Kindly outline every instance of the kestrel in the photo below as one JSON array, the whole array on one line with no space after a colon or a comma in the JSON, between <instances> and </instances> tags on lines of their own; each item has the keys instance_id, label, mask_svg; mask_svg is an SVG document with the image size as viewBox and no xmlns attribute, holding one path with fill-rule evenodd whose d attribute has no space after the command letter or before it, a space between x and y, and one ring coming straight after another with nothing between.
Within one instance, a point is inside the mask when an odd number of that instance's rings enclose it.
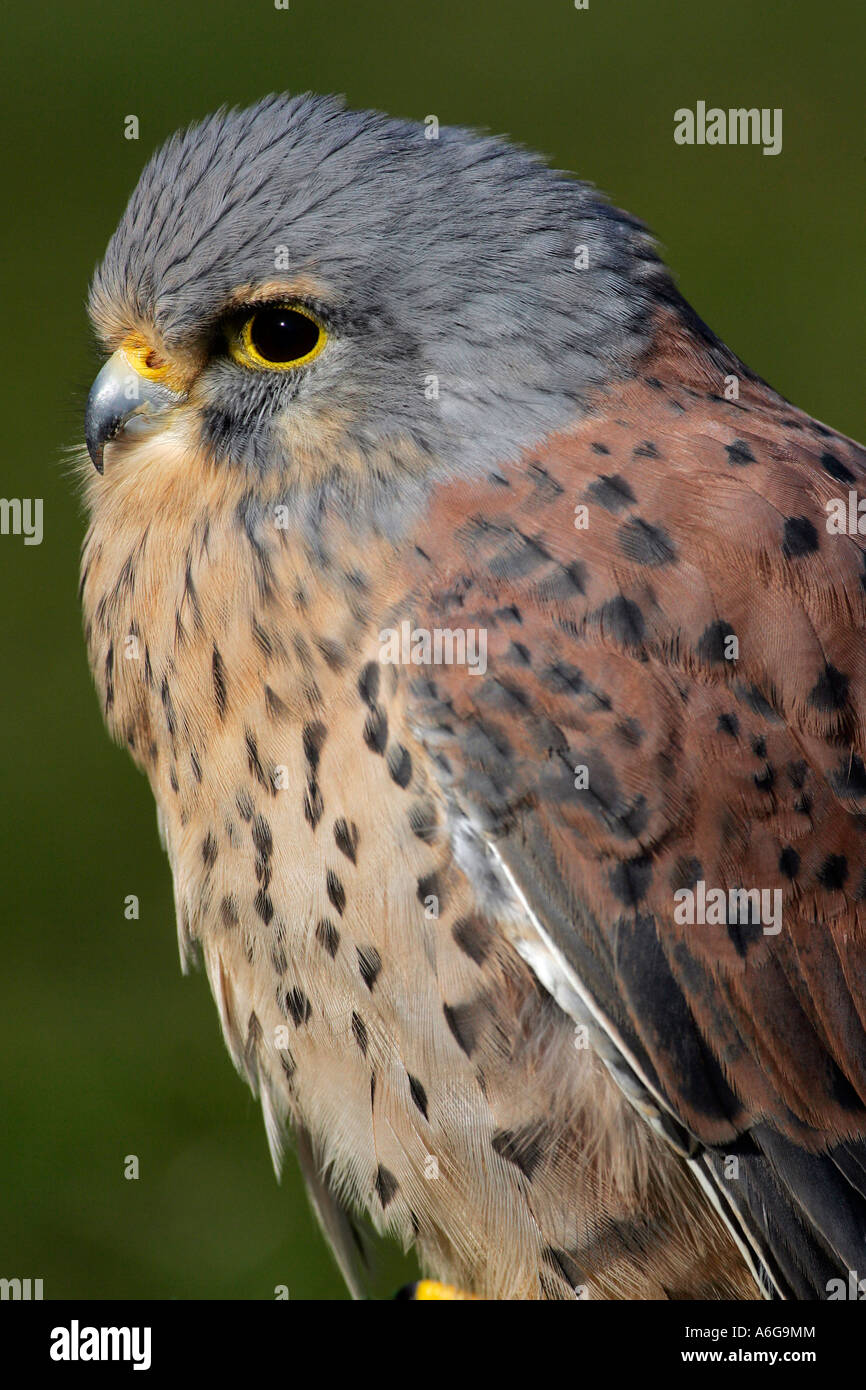
<instances>
[{"instance_id":1,"label":"kestrel","mask_svg":"<svg viewBox=\"0 0 866 1390\"><path fill-rule=\"evenodd\" d=\"M784 401L712 334L680 296L644 228L593 190L501 139L345 110L337 100L304 95L217 114L173 138L147 165L91 286L90 315L110 356L87 402L86 441L93 463L81 586L90 659L109 728L150 778L173 875L182 963L203 958L233 1061L260 1096L275 1164L291 1130L314 1205L353 1292L362 1290L353 1213L417 1249L424 1273L469 1295L498 1299L827 1297L832 1281L866 1274L866 569L856 493L866 478L864 450Z\"/></svg>"}]
</instances>

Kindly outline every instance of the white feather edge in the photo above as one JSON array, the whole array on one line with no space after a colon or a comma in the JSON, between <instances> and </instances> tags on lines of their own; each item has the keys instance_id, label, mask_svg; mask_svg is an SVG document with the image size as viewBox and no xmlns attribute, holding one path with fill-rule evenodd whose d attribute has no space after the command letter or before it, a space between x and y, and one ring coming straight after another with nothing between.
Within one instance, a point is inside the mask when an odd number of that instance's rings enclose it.
<instances>
[{"instance_id":1,"label":"white feather edge","mask_svg":"<svg viewBox=\"0 0 866 1390\"><path fill-rule=\"evenodd\" d=\"M518 940L515 944L517 951L563 1011L577 1022L583 1022L575 1006L576 999L611 1042L661 1109L677 1119L666 1102L644 1074L638 1062L610 1022L604 1015L552 939L528 901L525 894L495 843L485 836L485 844L538 937L538 943ZM723 1221L745 1262L763 1299L771 1298L772 1291L767 1284L767 1277L773 1278L762 1262L760 1249L750 1247L732 1224L719 1199L713 1172L701 1156L686 1160L700 1185ZM611 1075L633 1106L634 1100L612 1070ZM639 1106L635 1106L643 1119L647 1121ZM782 1292L774 1282L778 1294Z\"/></svg>"}]
</instances>

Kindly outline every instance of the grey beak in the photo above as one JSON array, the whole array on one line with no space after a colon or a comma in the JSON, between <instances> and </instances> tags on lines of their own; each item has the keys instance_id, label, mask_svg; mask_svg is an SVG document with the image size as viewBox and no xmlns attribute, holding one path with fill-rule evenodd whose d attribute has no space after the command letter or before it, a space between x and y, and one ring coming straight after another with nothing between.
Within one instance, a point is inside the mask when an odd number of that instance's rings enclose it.
<instances>
[{"instance_id":1,"label":"grey beak","mask_svg":"<svg viewBox=\"0 0 866 1390\"><path fill-rule=\"evenodd\" d=\"M105 445L119 435L133 416L144 418L162 412L183 400L183 396L156 382L149 380L137 374L121 348L104 365L93 382L88 398L85 416L85 443L94 466L99 473L103 474Z\"/></svg>"}]
</instances>

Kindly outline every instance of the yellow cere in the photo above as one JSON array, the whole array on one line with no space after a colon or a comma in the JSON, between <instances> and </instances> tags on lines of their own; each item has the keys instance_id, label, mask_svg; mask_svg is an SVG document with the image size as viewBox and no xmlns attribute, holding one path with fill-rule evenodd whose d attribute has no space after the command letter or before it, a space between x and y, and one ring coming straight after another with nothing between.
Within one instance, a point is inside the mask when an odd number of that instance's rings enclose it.
<instances>
[{"instance_id":1,"label":"yellow cere","mask_svg":"<svg viewBox=\"0 0 866 1390\"><path fill-rule=\"evenodd\" d=\"M122 352L135 372L143 378L160 383L173 390L182 391L185 385L175 367L164 359L152 345L139 335L135 334L127 338L122 345Z\"/></svg>"}]
</instances>

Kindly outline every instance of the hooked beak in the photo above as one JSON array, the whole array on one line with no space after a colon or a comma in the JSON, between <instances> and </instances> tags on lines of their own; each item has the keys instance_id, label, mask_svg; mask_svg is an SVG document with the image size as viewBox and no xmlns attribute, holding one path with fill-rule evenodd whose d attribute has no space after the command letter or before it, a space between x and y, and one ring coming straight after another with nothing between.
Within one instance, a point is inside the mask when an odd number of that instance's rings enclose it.
<instances>
[{"instance_id":1,"label":"hooked beak","mask_svg":"<svg viewBox=\"0 0 866 1390\"><path fill-rule=\"evenodd\" d=\"M96 472L103 474L105 445L124 431L132 416L144 420L166 410L182 401L184 397L161 383L146 379L136 371L123 350L119 349L104 364L94 381L88 397L85 416L85 442Z\"/></svg>"}]
</instances>

